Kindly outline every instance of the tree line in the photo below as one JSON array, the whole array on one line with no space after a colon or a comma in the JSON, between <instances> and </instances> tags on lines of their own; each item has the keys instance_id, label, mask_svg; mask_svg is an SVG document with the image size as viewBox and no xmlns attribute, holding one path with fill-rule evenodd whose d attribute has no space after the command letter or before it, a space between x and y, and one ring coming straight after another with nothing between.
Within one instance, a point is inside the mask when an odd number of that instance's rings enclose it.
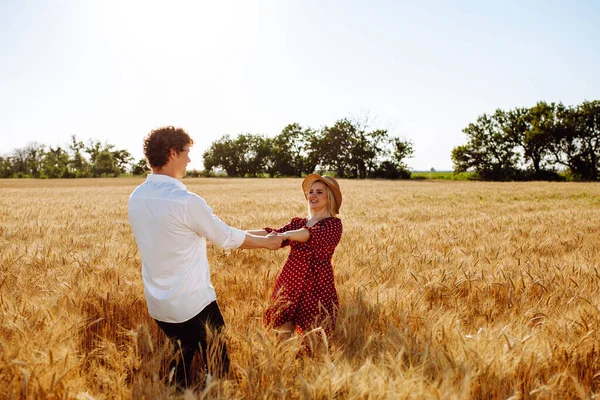
<instances>
[{"instance_id":1,"label":"tree line","mask_svg":"<svg viewBox=\"0 0 600 400\"><path fill-rule=\"evenodd\" d=\"M275 137L257 134L240 134L236 138L226 135L216 141L203 153L204 171L187 171L190 176L226 175L232 177L260 176L267 175L271 177L288 176L300 177L316 171L332 173L341 178L387 178L391 179L410 178L410 171L404 161L414 153L411 141L390 136L384 129L368 130L366 121L355 121L345 118L337 121L330 127L326 126L318 130L302 126L297 123L289 124ZM114 145L91 139L86 145L73 134L68 147L54 147L32 142L25 147L13 150L10 155L0 156L0 178L62 178L115 177L123 174L142 175L150 171L145 159L135 160L127 150L116 149Z\"/></svg>"},{"instance_id":2,"label":"tree line","mask_svg":"<svg viewBox=\"0 0 600 400\"><path fill-rule=\"evenodd\" d=\"M413 154L413 147L410 141L390 136L385 129L368 130L365 122L355 121L345 118L337 121L331 126L326 126L317 130L294 123L287 125L275 138L257 134L240 134L236 138L226 135L213 143L203 154L205 173L225 171L228 176L236 177L255 176L267 174L271 177L282 176L292 176L299 177L316 171L333 173L340 178L387 178L391 179L410 178L410 171L405 163L405 159Z\"/></svg>"},{"instance_id":3,"label":"tree line","mask_svg":"<svg viewBox=\"0 0 600 400\"><path fill-rule=\"evenodd\" d=\"M540 102L530 108L517 108L507 111L497 109L493 115L483 114L462 130L467 135L467 143L453 148L451 155L455 173L472 172L476 178L486 180L582 180L597 181L600 176L600 100L583 102L577 106ZM275 138L257 134L226 135L211 144L203 154L204 168L203 175L221 174L233 177L258 176L302 176L316 171L331 173L341 178L410 178L411 173L404 160L414 153L411 141L392 136L384 129L369 130L367 121L358 121L345 118L317 130L295 123L287 125ZM85 144L73 135L68 147L47 147L35 142L0 158L0 177L68 178L114 176L129 173L135 175L145 174L149 169L144 159L135 160L127 150L115 149L114 145L92 140ZM191 171L192 176L200 175L199 171Z\"/></svg>"},{"instance_id":4,"label":"tree line","mask_svg":"<svg viewBox=\"0 0 600 400\"><path fill-rule=\"evenodd\" d=\"M600 100L583 102L575 106L566 106L562 104L539 102L532 108L517 108L507 111L498 109L493 115L482 114L475 122L468 125L463 131L467 136L467 143L454 148L451 155L455 172L473 171L482 180L561 180L565 179L595 181L599 180L600 158Z\"/></svg>"},{"instance_id":5,"label":"tree line","mask_svg":"<svg viewBox=\"0 0 600 400\"><path fill-rule=\"evenodd\" d=\"M0 178L21 178L25 177L40 178L62 178L115 177L125 173L142 174L149 170L144 159L135 162L128 150L116 149L114 145L92 140L85 144L72 134L69 146L64 148L60 146L54 147L36 143L31 143L25 147L13 150L11 154L4 156L0 156Z\"/></svg>"}]
</instances>

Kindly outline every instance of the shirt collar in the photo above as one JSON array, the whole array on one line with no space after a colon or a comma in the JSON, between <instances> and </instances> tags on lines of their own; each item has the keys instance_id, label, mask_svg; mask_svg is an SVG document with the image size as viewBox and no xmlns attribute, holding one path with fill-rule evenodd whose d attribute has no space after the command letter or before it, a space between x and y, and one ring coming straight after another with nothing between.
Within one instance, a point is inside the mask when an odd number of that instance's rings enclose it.
<instances>
[{"instance_id":1,"label":"shirt collar","mask_svg":"<svg viewBox=\"0 0 600 400\"><path fill-rule=\"evenodd\" d=\"M180 188L185 190L186 186L179 180L170 176L162 174L158 174L152 173L153 174L148 174L147 177L146 182L161 183L166 183L173 184Z\"/></svg>"}]
</instances>

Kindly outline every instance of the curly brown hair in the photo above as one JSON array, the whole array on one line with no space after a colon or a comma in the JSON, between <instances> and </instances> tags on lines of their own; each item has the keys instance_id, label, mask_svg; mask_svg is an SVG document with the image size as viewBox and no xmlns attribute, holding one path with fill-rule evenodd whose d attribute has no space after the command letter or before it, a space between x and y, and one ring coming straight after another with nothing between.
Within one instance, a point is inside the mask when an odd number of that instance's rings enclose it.
<instances>
[{"instance_id":1,"label":"curly brown hair","mask_svg":"<svg viewBox=\"0 0 600 400\"><path fill-rule=\"evenodd\" d=\"M165 126L151 131L144 139L144 154L151 168L160 168L168 163L172 149L178 154L183 151L185 146L189 145L193 145L193 141L189 135L184 129L171 126Z\"/></svg>"}]
</instances>

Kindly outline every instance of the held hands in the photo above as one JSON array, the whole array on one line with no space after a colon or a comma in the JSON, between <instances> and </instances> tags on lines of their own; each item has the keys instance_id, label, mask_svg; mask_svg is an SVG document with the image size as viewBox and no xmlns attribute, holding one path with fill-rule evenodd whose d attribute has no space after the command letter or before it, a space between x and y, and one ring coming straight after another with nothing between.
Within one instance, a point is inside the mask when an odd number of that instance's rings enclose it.
<instances>
[{"instance_id":1,"label":"held hands","mask_svg":"<svg viewBox=\"0 0 600 400\"><path fill-rule=\"evenodd\" d=\"M272 250L276 250L281 248L283 240L287 239L286 238L285 235L276 232L272 232L267 235L266 234L267 243L267 247L265 248Z\"/></svg>"}]
</instances>

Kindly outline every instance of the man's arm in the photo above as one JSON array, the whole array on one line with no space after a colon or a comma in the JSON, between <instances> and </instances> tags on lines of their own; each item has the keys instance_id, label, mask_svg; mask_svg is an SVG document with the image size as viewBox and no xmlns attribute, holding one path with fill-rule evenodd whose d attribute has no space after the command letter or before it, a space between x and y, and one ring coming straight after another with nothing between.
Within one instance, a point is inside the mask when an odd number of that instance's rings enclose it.
<instances>
[{"instance_id":1,"label":"man's arm","mask_svg":"<svg viewBox=\"0 0 600 400\"><path fill-rule=\"evenodd\" d=\"M269 233L266 230L262 229L260 230L246 230L246 233L248 233L255 236L265 236Z\"/></svg>"},{"instance_id":2,"label":"man's arm","mask_svg":"<svg viewBox=\"0 0 600 400\"><path fill-rule=\"evenodd\" d=\"M247 232L244 241L238 249L250 249L263 248L272 250L276 250L281 248L281 242L285 239L282 235L262 236L258 236Z\"/></svg>"}]
</instances>

